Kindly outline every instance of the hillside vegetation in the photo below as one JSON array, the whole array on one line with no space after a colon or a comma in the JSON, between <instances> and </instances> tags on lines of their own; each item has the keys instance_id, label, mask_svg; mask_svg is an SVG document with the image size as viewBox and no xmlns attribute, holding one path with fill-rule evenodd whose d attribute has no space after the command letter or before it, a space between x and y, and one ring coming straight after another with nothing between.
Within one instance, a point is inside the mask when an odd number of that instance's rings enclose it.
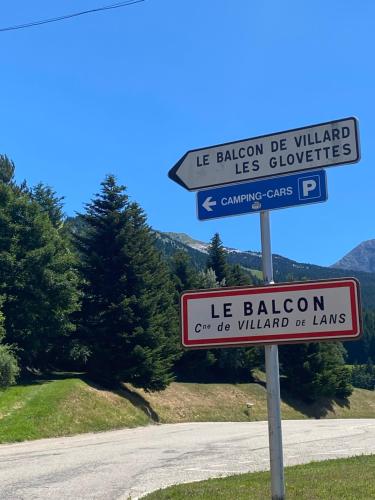
<instances>
[{"instance_id":1,"label":"hillside vegetation","mask_svg":"<svg viewBox=\"0 0 375 500\"><path fill-rule=\"evenodd\" d=\"M198 422L203 421L252 421L267 420L267 407L266 390L264 385L258 383L238 384L212 384L172 383L167 389L159 393L152 393L148 394L141 390L137 390L150 404L162 423ZM281 410L283 419L328 418L375 418L375 392L363 389L354 389L352 395L346 400L321 398L313 403L308 404L291 397L284 393L282 397Z\"/></svg>"},{"instance_id":2,"label":"hillside vegetation","mask_svg":"<svg viewBox=\"0 0 375 500\"><path fill-rule=\"evenodd\" d=\"M307 280L331 279L352 276L358 278L361 284L361 288L363 304L365 308L375 309L375 273L360 271L354 271L332 267L327 267L306 263L298 262L273 253L274 276L276 282ZM170 233L156 232L158 246L165 256L169 257L173 255L178 251L183 251L187 253L196 267L203 270L206 264L208 244L194 240L187 235L179 233ZM262 267L261 253L252 251L241 251L227 248L225 250L228 263L232 265L238 264L243 268L248 270L251 274L256 275L253 271L258 271L258 278L262 278L260 271ZM204 249L206 246L206 254Z\"/></svg>"},{"instance_id":3,"label":"hillside vegetation","mask_svg":"<svg viewBox=\"0 0 375 500\"><path fill-rule=\"evenodd\" d=\"M179 296L184 290L259 285L260 254L255 252L242 252L224 247L219 234L215 232L209 244L193 241L186 235L167 234L155 236L140 205L130 199L125 187L111 174L106 175L98 191L75 219L66 220L61 197L50 187L41 183L32 187L15 182L15 164L5 155L0 155L0 220L4 229L0 245L0 388L8 387L30 374L69 370L85 373L88 379L109 390L118 389L114 403L111 392L90 394L96 387L78 380L53 382L39 381L28 387L20 386L2 394L4 438L23 439L148 423L149 419L156 421L265 419L265 389L260 385L247 386L241 382L252 380L252 374L264 366L263 350L257 347L188 351L181 347L179 328ZM301 415L322 416L337 412L333 401L345 401L352 393L352 382L372 390L375 378L372 361L375 357L375 313L368 310L364 316L364 335L361 341L343 346L338 341L281 346L280 351L280 374L289 394L285 401L292 409L285 408L286 418L297 418ZM318 268L274 256L276 279L326 278ZM136 415L122 405L130 401L142 412ZM170 391L163 392L173 380L197 383L170 386ZM303 408L295 402L299 397L310 401L310 406ZM119 413L111 417L112 405L121 405ZM254 318L272 311L250 311ZM199 258L180 250L192 247ZM342 271L328 269L329 274ZM350 371L348 363L357 366ZM259 333L267 328L259 325Z\"/></svg>"},{"instance_id":4,"label":"hillside vegetation","mask_svg":"<svg viewBox=\"0 0 375 500\"><path fill-rule=\"evenodd\" d=\"M88 432L94 432L148 425L154 423L171 423L209 421L250 421L267 420L266 391L262 383L236 384L210 384L172 383L166 390L155 393L148 393L125 384L122 390L115 392L101 389L79 377L36 380L37 381L6 389L0 393L0 442L5 443L51 437L65 436ZM322 399L309 406L284 395L282 403L282 419L322 418L375 418L375 392L355 388L353 393L347 401Z\"/></svg>"},{"instance_id":5,"label":"hillside vegetation","mask_svg":"<svg viewBox=\"0 0 375 500\"><path fill-rule=\"evenodd\" d=\"M59 380L42 380L32 383L9 388L0 393L0 442L5 443L51 437L65 436L87 432L93 432L145 425L150 422L149 417L127 399L118 394L102 390L88 384L79 378L68 378Z\"/></svg>"}]
</instances>

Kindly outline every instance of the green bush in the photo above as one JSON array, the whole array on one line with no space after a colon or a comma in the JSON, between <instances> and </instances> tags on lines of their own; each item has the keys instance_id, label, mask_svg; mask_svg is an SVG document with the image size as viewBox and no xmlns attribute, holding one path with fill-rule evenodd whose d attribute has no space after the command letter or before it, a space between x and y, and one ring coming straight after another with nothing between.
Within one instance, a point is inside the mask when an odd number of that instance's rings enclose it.
<instances>
[{"instance_id":1,"label":"green bush","mask_svg":"<svg viewBox=\"0 0 375 500\"><path fill-rule=\"evenodd\" d=\"M12 350L9 346L5 345L0 345L0 388L4 388L15 384L20 371L17 360Z\"/></svg>"}]
</instances>

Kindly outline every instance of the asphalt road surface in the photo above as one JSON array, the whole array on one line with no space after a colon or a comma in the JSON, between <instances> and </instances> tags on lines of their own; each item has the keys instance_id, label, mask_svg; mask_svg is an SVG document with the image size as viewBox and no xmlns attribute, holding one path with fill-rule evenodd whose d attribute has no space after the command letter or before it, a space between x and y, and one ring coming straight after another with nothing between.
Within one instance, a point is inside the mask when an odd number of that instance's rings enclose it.
<instances>
[{"instance_id":1,"label":"asphalt road surface","mask_svg":"<svg viewBox=\"0 0 375 500\"><path fill-rule=\"evenodd\" d=\"M71 500L88 499L136 499L149 492L168 485L251 471L262 470L269 468L267 422L236 423L202 423L161 425L64 438L50 439L0 446L0 496L2 500L13 499L67 499ZM284 459L286 465L364 454L375 454L375 419L357 420L308 420L283 422Z\"/></svg>"}]
</instances>

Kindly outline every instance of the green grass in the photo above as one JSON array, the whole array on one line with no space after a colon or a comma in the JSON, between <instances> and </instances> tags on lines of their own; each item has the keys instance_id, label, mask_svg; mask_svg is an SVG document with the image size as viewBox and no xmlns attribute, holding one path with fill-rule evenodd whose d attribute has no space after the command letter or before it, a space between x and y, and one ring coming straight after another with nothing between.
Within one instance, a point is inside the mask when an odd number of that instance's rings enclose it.
<instances>
[{"instance_id":1,"label":"green grass","mask_svg":"<svg viewBox=\"0 0 375 500\"><path fill-rule=\"evenodd\" d=\"M310 463L310 464L286 468L285 473L286 494L287 500L325 500L329 499L352 500L369 500L375 498L375 456L361 456L352 458ZM229 499L244 500L263 500L271 497L270 486L270 472L261 472L259 473L245 474L175 486L163 490L159 490L145 497L148 500L185 500L189 499L225 500Z\"/></svg>"},{"instance_id":2,"label":"green grass","mask_svg":"<svg viewBox=\"0 0 375 500\"><path fill-rule=\"evenodd\" d=\"M266 390L264 385L258 383L238 384L207 384L185 383L172 383L165 391L158 393L147 393L141 390L137 390L150 404L159 417L161 423L193 422L204 421L248 421L267 420L267 405ZM346 400L323 398L312 404L308 404L284 394L282 396L281 409L282 419L331 418L375 418L375 392L362 389L355 389L350 397ZM250 410L246 403L252 403Z\"/></svg>"},{"instance_id":3,"label":"green grass","mask_svg":"<svg viewBox=\"0 0 375 500\"><path fill-rule=\"evenodd\" d=\"M134 427L150 423L149 418L139 409L134 406L126 399L117 394L91 387L79 378L68 378L61 380L41 381L26 385L19 385L0 392L0 443L70 435L79 433L103 431L125 427Z\"/></svg>"},{"instance_id":4,"label":"green grass","mask_svg":"<svg viewBox=\"0 0 375 500\"><path fill-rule=\"evenodd\" d=\"M251 274L252 274L256 277L261 280L263 280L263 272L259 270L254 269L250 269Z\"/></svg>"},{"instance_id":5,"label":"green grass","mask_svg":"<svg viewBox=\"0 0 375 500\"><path fill-rule=\"evenodd\" d=\"M54 380L37 380L28 384L12 387L0 392L0 443L20 441L50 437L54 437L140 426L152 423L151 417L162 423L233 421L248 421L267 420L267 410L266 391L263 383L233 384L216 384L172 383L164 392L148 393L129 386L120 394L100 389L87 383L78 376L73 378L71 374L55 375ZM348 400L322 399L310 405L284 395L282 399L281 410L283 419L327 418L375 418L375 392L357 388ZM257 376L262 383L262 373L257 373ZM253 404L249 409L248 403Z\"/></svg>"}]
</instances>

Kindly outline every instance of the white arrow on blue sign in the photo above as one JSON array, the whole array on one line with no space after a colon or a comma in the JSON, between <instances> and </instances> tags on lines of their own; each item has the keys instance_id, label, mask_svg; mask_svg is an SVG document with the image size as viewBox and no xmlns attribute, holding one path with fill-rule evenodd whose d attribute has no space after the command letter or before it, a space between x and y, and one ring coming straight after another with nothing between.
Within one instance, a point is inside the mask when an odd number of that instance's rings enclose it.
<instances>
[{"instance_id":1,"label":"white arrow on blue sign","mask_svg":"<svg viewBox=\"0 0 375 500\"><path fill-rule=\"evenodd\" d=\"M327 201L327 189L326 174L324 170L311 172L307 172L277 177L264 180L250 182L205 190L197 192L197 209L198 219L204 220L258 212L265 210L271 210Z\"/></svg>"}]
</instances>

